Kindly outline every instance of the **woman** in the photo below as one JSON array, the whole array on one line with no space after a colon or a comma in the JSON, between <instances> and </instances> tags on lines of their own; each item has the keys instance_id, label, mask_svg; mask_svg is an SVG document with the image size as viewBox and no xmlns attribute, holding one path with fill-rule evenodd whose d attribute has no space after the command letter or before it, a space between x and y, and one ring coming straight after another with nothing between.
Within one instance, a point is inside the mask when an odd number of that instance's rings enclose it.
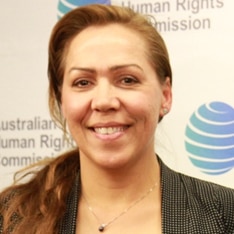
<instances>
[{"instance_id":1,"label":"woman","mask_svg":"<svg viewBox=\"0 0 234 234\"><path fill-rule=\"evenodd\" d=\"M49 101L51 114L65 130L68 128L78 148L49 162L26 183L12 186L4 191L0 197L1 206L0 233L65 233L82 234L106 232L111 234L120 233L148 234L163 233L234 233L234 194L233 190L182 175L167 168L155 153L154 144L154 134L158 124L171 107L172 96L171 91L172 75L167 50L161 37L152 25L142 16L130 10L119 7L99 5L90 5L73 10L62 18L53 29L49 47Z\"/></svg>"}]
</instances>

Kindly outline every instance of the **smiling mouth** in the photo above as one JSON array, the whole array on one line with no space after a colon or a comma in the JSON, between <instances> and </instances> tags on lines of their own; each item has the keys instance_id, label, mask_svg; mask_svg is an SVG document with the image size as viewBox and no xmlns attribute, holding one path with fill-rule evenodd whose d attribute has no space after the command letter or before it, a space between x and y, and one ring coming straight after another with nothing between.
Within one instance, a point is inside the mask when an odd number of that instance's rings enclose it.
<instances>
[{"instance_id":1,"label":"smiling mouth","mask_svg":"<svg viewBox=\"0 0 234 234\"><path fill-rule=\"evenodd\" d=\"M116 133L122 132L128 128L128 126L122 126L120 127L96 127L92 129L96 132L96 133L104 135L108 135Z\"/></svg>"}]
</instances>

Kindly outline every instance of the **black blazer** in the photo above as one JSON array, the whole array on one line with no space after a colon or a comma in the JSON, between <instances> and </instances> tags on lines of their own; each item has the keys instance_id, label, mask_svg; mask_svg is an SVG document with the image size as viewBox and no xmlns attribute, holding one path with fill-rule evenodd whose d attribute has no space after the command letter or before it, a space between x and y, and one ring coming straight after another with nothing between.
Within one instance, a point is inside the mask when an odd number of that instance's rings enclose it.
<instances>
[{"instance_id":1,"label":"black blazer","mask_svg":"<svg viewBox=\"0 0 234 234\"><path fill-rule=\"evenodd\" d=\"M159 159L161 171L162 208L162 233L165 234L234 234L234 190L211 183L202 181L182 174L174 171L170 169ZM80 184L79 173L68 197L67 202L66 212L60 225L59 234L75 234L77 222L77 209L80 193ZM2 224L3 218L0 213L0 234L2 234Z\"/></svg>"},{"instance_id":2,"label":"black blazer","mask_svg":"<svg viewBox=\"0 0 234 234\"><path fill-rule=\"evenodd\" d=\"M207 182L181 174L170 169L159 159L161 171L162 208L162 233L165 234L234 234L234 190L212 183ZM80 191L80 186L79 179L78 176L67 202L67 211L62 222L59 234L75 234L77 209L73 209L78 206L78 202Z\"/></svg>"}]
</instances>

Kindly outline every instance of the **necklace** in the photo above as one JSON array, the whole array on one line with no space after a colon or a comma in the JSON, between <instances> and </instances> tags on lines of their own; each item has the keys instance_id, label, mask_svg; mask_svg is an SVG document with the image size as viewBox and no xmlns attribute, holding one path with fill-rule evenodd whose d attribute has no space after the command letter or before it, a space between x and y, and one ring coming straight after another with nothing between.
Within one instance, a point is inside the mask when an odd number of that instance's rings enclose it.
<instances>
[{"instance_id":1,"label":"necklace","mask_svg":"<svg viewBox=\"0 0 234 234\"><path fill-rule=\"evenodd\" d=\"M100 220L87 200L83 194L83 197L85 202L87 206L87 207L92 214L97 220L100 224L101 223L98 228L99 233L100 232L104 232L106 227L113 223L115 221L119 218L125 214L133 207L145 198L155 189L158 184L157 181L148 191L136 200L133 202L126 208L120 213L116 216L114 217L109 221L105 223L100 222Z\"/></svg>"}]
</instances>

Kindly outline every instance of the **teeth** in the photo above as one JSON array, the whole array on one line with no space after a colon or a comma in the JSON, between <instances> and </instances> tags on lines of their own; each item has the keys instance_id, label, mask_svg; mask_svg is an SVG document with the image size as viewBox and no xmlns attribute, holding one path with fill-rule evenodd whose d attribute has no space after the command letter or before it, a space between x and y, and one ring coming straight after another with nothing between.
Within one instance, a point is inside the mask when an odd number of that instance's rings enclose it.
<instances>
[{"instance_id":1,"label":"teeth","mask_svg":"<svg viewBox=\"0 0 234 234\"><path fill-rule=\"evenodd\" d=\"M94 128L94 131L100 134L106 135L111 134L118 132L122 132L124 129L124 127L103 127L99 128Z\"/></svg>"}]
</instances>

